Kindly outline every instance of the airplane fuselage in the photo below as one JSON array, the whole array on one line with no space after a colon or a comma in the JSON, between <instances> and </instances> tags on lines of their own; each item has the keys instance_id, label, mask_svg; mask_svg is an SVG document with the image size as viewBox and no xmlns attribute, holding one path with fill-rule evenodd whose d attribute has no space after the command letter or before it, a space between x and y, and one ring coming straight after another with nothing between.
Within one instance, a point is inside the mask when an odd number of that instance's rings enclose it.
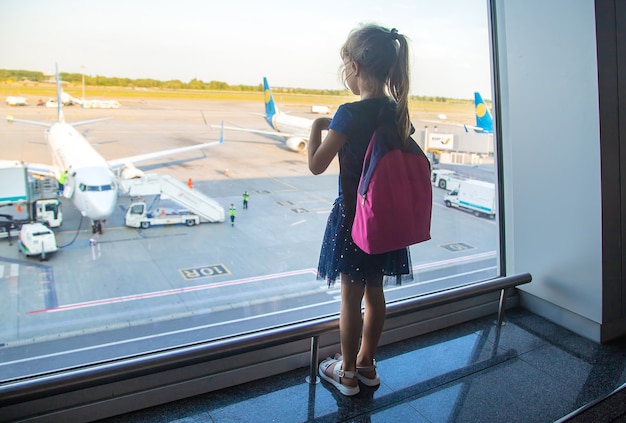
<instances>
[{"instance_id":1,"label":"airplane fuselage","mask_svg":"<svg viewBox=\"0 0 626 423\"><path fill-rule=\"evenodd\" d=\"M52 125L46 132L46 136L51 152L53 164L60 172L67 171L67 177L63 195L70 199L82 215L96 221L105 220L113 213L117 200L117 185L115 177L108 164L102 157L73 126L60 122ZM58 180L60 175L56 175Z\"/></svg>"},{"instance_id":2,"label":"airplane fuselage","mask_svg":"<svg viewBox=\"0 0 626 423\"><path fill-rule=\"evenodd\" d=\"M313 121L310 119L284 114L279 112L271 117L268 122L275 131L289 133L301 136L308 139Z\"/></svg>"}]
</instances>

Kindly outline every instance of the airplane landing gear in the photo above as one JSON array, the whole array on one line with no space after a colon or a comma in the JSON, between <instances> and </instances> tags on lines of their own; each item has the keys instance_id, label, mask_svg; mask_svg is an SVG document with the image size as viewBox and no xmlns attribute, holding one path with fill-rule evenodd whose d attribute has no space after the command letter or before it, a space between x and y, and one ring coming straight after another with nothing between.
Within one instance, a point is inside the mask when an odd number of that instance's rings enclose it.
<instances>
[{"instance_id":1,"label":"airplane landing gear","mask_svg":"<svg viewBox=\"0 0 626 423\"><path fill-rule=\"evenodd\" d=\"M98 220L99 221L93 221L92 224L92 233L104 234L103 233L102 221Z\"/></svg>"}]
</instances>

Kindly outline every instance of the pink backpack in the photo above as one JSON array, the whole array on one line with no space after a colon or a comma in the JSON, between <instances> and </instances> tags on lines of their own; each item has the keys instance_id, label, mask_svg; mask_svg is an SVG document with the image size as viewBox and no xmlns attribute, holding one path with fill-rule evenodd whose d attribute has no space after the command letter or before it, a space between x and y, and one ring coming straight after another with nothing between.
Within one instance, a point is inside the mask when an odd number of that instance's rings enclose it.
<instances>
[{"instance_id":1,"label":"pink backpack","mask_svg":"<svg viewBox=\"0 0 626 423\"><path fill-rule=\"evenodd\" d=\"M352 237L356 245L368 254L378 254L396 250L430 239L430 232L432 205L432 188L430 178L430 163L420 147L410 138L405 148L394 124L379 125L371 138L365 157L357 195L356 213L352 229Z\"/></svg>"}]
</instances>

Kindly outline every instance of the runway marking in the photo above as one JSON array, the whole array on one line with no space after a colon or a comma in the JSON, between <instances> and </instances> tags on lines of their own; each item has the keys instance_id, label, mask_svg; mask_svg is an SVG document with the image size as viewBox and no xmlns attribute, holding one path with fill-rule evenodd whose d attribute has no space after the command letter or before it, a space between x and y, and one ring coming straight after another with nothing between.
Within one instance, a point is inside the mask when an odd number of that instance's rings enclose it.
<instances>
[{"instance_id":1,"label":"runway marking","mask_svg":"<svg viewBox=\"0 0 626 423\"><path fill-rule=\"evenodd\" d=\"M222 264L218 264L214 265L209 265L189 268L179 269L179 272L185 280L195 280L203 278L225 275L231 274L230 270Z\"/></svg>"},{"instance_id":2,"label":"runway marking","mask_svg":"<svg viewBox=\"0 0 626 423\"><path fill-rule=\"evenodd\" d=\"M28 311L27 314L33 314L63 311L117 303L153 298L211 289L222 287L250 283L264 280L275 279L290 276L302 275L310 273L317 276L316 270L312 268L306 269L272 274L221 282L212 283L189 287L178 288L167 290L118 297L114 297L106 299L83 302L36 310Z\"/></svg>"},{"instance_id":3,"label":"runway marking","mask_svg":"<svg viewBox=\"0 0 626 423\"><path fill-rule=\"evenodd\" d=\"M317 271L312 268L299 270L259 276L215 283L211 283L190 287L186 287L140 294L83 302L29 311L26 314L33 314L64 311L103 305L153 298L211 289L225 286L229 286L250 283L259 281L299 275L310 274L317 276ZM413 266L413 271L417 270L466 261L496 256L496 252L492 251L483 253L446 260L444 260Z\"/></svg>"},{"instance_id":4,"label":"runway marking","mask_svg":"<svg viewBox=\"0 0 626 423\"><path fill-rule=\"evenodd\" d=\"M301 219L303 220L300 220L296 222L291 223L290 226L295 226L303 223L307 221L305 219Z\"/></svg>"},{"instance_id":5,"label":"runway marking","mask_svg":"<svg viewBox=\"0 0 626 423\"><path fill-rule=\"evenodd\" d=\"M454 242L456 243L443 244L439 246L451 252L458 252L468 250L476 248L468 244L461 242Z\"/></svg>"},{"instance_id":6,"label":"runway marking","mask_svg":"<svg viewBox=\"0 0 626 423\"><path fill-rule=\"evenodd\" d=\"M453 264L457 264L460 262L475 260L480 259L496 257L498 252L494 251L488 251L486 252L480 253L466 256L432 262L414 266L412 268L414 271L433 267L442 266Z\"/></svg>"}]
</instances>

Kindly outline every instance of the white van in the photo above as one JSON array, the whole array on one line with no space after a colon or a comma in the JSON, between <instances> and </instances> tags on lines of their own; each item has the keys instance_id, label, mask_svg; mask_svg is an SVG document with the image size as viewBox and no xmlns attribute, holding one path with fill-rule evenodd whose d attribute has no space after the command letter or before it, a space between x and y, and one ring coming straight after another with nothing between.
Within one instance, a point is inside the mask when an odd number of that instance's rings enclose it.
<instances>
[{"instance_id":1,"label":"white van","mask_svg":"<svg viewBox=\"0 0 626 423\"><path fill-rule=\"evenodd\" d=\"M447 207L455 207L471 212L476 216L486 216L490 218L495 218L496 212L495 184L489 182L467 179L469 180L462 181L459 187L448 194L444 196L444 202Z\"/></svg>"},{"instance_id":2,"label":"white van","mask_svg":"<svg viewBox=\"0 0 626 423\"><path fill-rule=\"evenodd\" d=\"M31 223L27 224L23 224L18 236L18 250L27 256L41 255L41 260L46 260L46 254L58 251L55 235L50 228L41 223Z\"/></svg>"}]
</instances>

